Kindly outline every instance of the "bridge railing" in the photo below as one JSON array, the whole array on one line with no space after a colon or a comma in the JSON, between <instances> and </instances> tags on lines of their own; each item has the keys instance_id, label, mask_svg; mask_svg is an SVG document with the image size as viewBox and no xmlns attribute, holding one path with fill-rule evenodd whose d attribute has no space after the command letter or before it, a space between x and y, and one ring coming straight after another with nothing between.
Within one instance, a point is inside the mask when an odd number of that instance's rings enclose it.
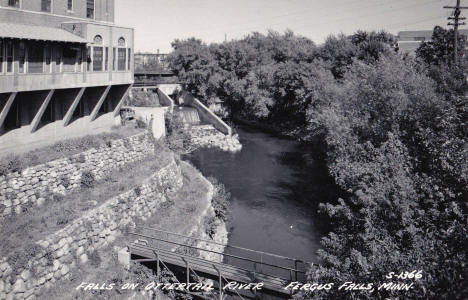
<instances>
[{"instance_id":1,"label":"bridge railing","mask_svg":"<svg viewBox=\"0 0 468 300\"><path fill-rule=\"evenodd\" d=\"M128 232L146 243L148 247L169 251L173 251L191 257L198 257L200 253L207 254L225 264L231 265L254 274L261 274L269 276L273 276L288 281L298 281L305 282L306 278L306 271L307 267L310 263L299 259L231 245L227 245L210 240L191 237L158 229L144 227L140 227L133 232Z\"/></svg>"}]
</instances>

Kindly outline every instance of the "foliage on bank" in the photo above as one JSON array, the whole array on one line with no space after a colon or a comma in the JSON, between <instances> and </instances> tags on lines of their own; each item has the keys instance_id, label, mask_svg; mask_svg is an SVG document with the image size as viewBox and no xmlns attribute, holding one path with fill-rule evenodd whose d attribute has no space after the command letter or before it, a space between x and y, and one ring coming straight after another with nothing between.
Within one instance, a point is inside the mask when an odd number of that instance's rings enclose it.
<instances>
[{"instance_id":1,"label":"foliage on bank","mask_svg":"<svg viewBox=\"0 0 468 300\"><path fill-rule=\"evenodd\" d=\"M192 94L209 103L219 99L223 100L232 118L243 118L271 124L283 133L293 135L305 141L320 141L324 145L329 171L346 196L333 203L322 203L321 208L331 219L331 232L322 241L322 248L318 253L323 263L310 269L310 279L315 282L384 282L387 272L422 270L424 275L409 292L403 294L381 290L359 293L359 298L370 299L401 296L413 299L462 299L466 292L466 270L468 235L467 225L468 167L467 131L468 109L465 94L467 90L463 58L458 65L454 63L450 37L452 33L436 26L432 42L421 44L416 57L400 54L390 34L358 32L350 36L331 36L319 47L306 38L295 36L292 32L263 34L254 33L241 40L207 45L196 39L173 42L174 51L169 57L170 65ZM352 293L335 289L324 293L316 292L308 296L318 298L350 298ZM464 49L464 39L460 39L460 49Z\"/></svg>"}]
</instances>

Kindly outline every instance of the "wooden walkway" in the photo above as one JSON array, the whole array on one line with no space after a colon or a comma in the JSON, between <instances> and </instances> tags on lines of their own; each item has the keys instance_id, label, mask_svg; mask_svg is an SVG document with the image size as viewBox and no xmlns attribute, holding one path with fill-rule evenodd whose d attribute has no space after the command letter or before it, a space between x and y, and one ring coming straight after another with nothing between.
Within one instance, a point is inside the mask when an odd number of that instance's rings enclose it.
<instances>
[{"instance_id":1,"label":"wooden walkway","mask_svg":"<svg viewBox=\"0 0 468 300\"><path fill-rule=\"evenodd\" d=\"M227 293L243 298L237 290L223 289L230 282L234 281L240 283L263 283L260 293L269 293L286 297L291 296L291 290L285 288L289 283L294 281L305 282L306 278L305 273L308 263L301 260L245 248L228 245L224 245L208 240L194 238L161 230L148 228L138 228L129 234L136 237L136 241L128 246L133 261L140 262L155 262L158 276L162 268L169 269L168 265L176 266L185 271L186 277L186 283L190 283L190 277L201 278L214 278L217 282L218 296L210 298L223 299ZM219 263L201 258L196 254L204 252L219 258ZM210 249L224 248L223 252L196 247L199 242L212 246Z\"/></svg>"}]
</instances>

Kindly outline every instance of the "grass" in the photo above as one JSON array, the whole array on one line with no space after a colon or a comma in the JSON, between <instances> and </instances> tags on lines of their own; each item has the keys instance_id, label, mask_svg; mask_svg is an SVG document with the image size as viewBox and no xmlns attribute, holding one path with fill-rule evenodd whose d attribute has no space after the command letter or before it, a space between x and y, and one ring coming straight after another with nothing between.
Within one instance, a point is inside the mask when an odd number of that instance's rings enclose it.
<instances>
[{"instance_id":1,"label":"grass","mask_svg":"<svg viewBox=\"0 0 468 300\"><path fill-rule=\"evenodd\" d=\"M29 247L25 242L32 243L45 237L50 234L55 232L62 228L87 211L97 206L105 201L126 191L137 187L157 170L166 165L170 160L170 153L162 151L156 155L149 155L142 161L127 164L122 168L109 173L107 177L100 181L95 182L88 188L82 188L72 193L65 196L57 194L49 194L43 207L26 207L27 211L18 215L14 215L7 217L0 221L0 228L2 228L0 235L0 256L8 256L12 253L22 250Z\"/></svg>"},{"instance_id":2,"label":"grass","mask_svg":"<svg viewBox=\"0 0 468 300\"><path fill-rule=\"evenodd\" d=\"M102 145L106 145L113 140L120 139L143 132L140 128L123 127L117 126L111 132L94 135L89 135L81 137L64 140L48 146L38 148L20 155L16 154L10 154L0 158L0 176L5 175L11 172L19 172L28 167L48 162L54 160L67 157L87 150L91 148L96 148Z\"/></svg>"}]
</instances>

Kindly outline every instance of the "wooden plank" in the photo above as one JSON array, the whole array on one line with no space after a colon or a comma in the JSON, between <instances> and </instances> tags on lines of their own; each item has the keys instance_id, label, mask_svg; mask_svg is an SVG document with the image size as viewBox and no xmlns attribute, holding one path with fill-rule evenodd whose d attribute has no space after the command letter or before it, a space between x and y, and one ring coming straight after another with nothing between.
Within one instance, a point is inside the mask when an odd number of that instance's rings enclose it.
<instances>
[{"instance_id":1,"label":"wooden plank","mask_svg":"<svg viewBox=\"0 0 468 300\"><path fill-rule=\"evenodd\" d=\"M0 127L2 127L10 109L16 97L17 93L18 92L12 92L9 97L5 105L0 113Z\"/></svg>"},{"instance_id":2,"label":"wooden plank","mask_svg":"<svg viewBox=\"0 0 468 300\"><path fill-rule=\"evenodd\" d=\"M68 125L69 124L71 120L75 110L81 100L82 97L86 89L86 87L82 87L76 96L70 107L66 113L64 118L63 125L64 127Z\"/></svg>"},{"instance_id":3,"label":"wooden plank","mask_svg":"<svg viewBox=\"0 0 468 300\"><path fill-rule=\"evenodd\" d=\"M31 123L31 133L35 132L47 107L55 91L54 89L51 89L44 100L38 112Z\"/></svg>"},{"instance_id":4,"label":"wooden plank","mask_svg":"<svg viewBox=\"0 0 468 300\"><path fill-rule=\"evenodd\" d=\"M110 85L106 87L99 100L95 106L93 110L90 115L90 121L91 121L95 120L100 109L108 94L112 86Z\"/></svg>"}]
</instances>

